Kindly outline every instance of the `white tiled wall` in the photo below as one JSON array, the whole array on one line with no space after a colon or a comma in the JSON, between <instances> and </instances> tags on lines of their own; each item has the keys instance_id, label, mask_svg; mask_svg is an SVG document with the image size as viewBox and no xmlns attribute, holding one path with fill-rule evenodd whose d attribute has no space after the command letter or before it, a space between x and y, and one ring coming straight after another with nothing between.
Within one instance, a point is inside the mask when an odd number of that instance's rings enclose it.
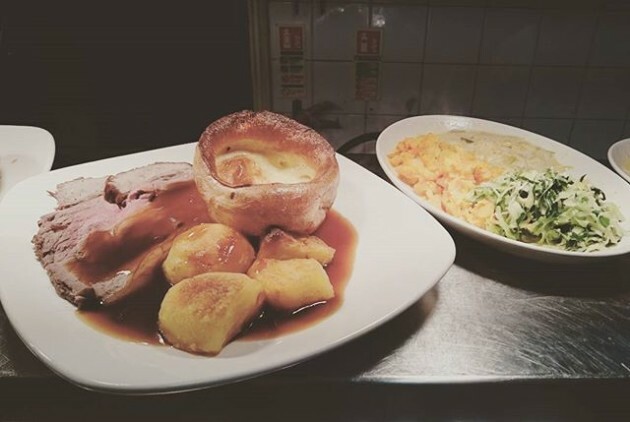
<instances>
[{"instance_id":1,"label":"white tiled wall","mask_svg":"<svg viewBox=\"0 0 630 422\"><path fill-rule=\"evenodd\" d=\"M472 111L474 115L487 117L498 116L514 117L522 116L526 100L530 70L525 67L503 66L480 66L477 70L477 79Z\"/></svg>"},{"instance_id":2,"label":"white tiled wall","mask_svg":"<svg viewBox=\"0 0 630 422\"><path fill-rule=\"evenodd\" d=\"M369 101L367 112L374 114L417 114L419 99L419 91L422 68L419 63L386 63L381 63L380 96L378 101Z\"/></svg>"},{"instance_id":3,"label":"white tiled wall","mask_svg":"<svg viewBox=\"0 0 630 422\"><path fill-rule=\"evenodd\" d=\"M421 90L421 101L420 114L438 114L443 113L447 114L468 115L471 111L474 89L476 69L475 65L429 64L424 64L424 75Z\"/></svg>"},{"instance_id":4,"label":"white tiled wall","mask_svg":"<svg viewBox=\"0 0 630 422\"><path fill-rule=\"evenodd\" d=\"M307 40L304 46L306 57L311 57L311 43L307 41L312 39L311 32L311 18L312 8L309 2L300 3L286 2L269 2L269 26L271 39L270 46L271 59L279 59L279 49L280 45L277 37L278 31L278 27L282 25L303 25L305 32L305 40Z\"/></svg>"},{"instance_id":5,"label":"white tiled wall","mask_svg":"<svg viewBox=\"0 0 630 422\"><path fill-rule=\"evenodd\" d=\"M426 29L426 21L428 9L426 6L408 5L393 5L373 5L371 21L373 27L385 29L383 41L383 52L382 59L386 61L418 62L422 61L424 52Z\"/></svg>"},{"instance_id":6,"label":"white tiled wall","mask_svg":"<svg viewBox=\"0 0 630 422\"><path fill-rule=\"evenodd\" d=\"M485 14L485 22L483 28L483 36L480 59L481 63L496 64L528 64L532 63L537 40L539 15L536 10L504 8L500 9L488 9Z\"/></svg>"},{"instance_id":7,"label":"white tiled wall","mask_svg":"<svg viewBox=\"0 0 630 422\"><path fill-rule=\"evenodd\" d=\"M306 110L307 120L337 147L355 136L368 132L378 132L394 121L414 114L453 114L477 116L525 128L573 146L602 160L609 145L622 137L630 137L630 0L464 0L280 1L268 0L273 109L289 114L295 111L293 100L283 99L279 91L277 39L274 32L279 24L299 23L304 25L306 39L305 54L308 86L300 108ZM382 48L378 101L359 101L354 98L356 31L369 27L382 29Z\"/></svg>"},{"instance_id":8,"label":"white tiled wall","mask_svg":"<svg viewBox=\"0 0 630 422\"><path fill-rule=\"evenodd\" d=\"M541 12L541 20L538 34L539 34L535 63L542 65L565 65L582 66L586 64L588 57L590 44L595 30L597 17L595 13L588 11L567 9L569 10L546 10Z\"/></svg>"},{"instance_id":9,"label":"white tiled wall","mask_svg":"<svg viewBox=\"0 0 630 422\"><path fill-rule=\"evenodd\" d=\"M583 84L583 90L578 110L578 117L583 118L618 119L623 119L627 114L630 92L630 73L627 68L589 68Z\"/></svg>"},{"instance_id":10,"label":"white tiled wall","mask_svg":"<svg viewBox=\"0 0 630 422\"><path fill-rule=\"evenodd\" d=\"M575 121L572 131L570 141L570 145L580 150L589 155L596 157L605 157L607 149L617 140L620 139L623 131L624 122L620 120L602 120L580 119Z\"/></svg>"},{"instance_id":11,"label":"white tiled wall","mask_svg":"<svg viewBox=\"0 0 630 422\"><path fill-rule=\"evenodd\" d=\"M369 8L367 4L353 3L340 3L328 2L314 2L313 21L313 60L350 60L354 59L356 31L361 28L366 28L369 23Z\"/></svg>"},{"instance_id":12,"label":"white tiled wall","mask_svg":"<svg viewBox=\"0 0 630 422\"><path fill-rule=\"evenodd\" d=\"M477 63L481 41L484 13L482 8L459 7L430 7L428 15L428 25L424 61L430 63Z\"/></svg>"},{"instance_id":13,"label":"white tiled wall","mask_svg":"<svg viewBox=\"0 0 630 422\"><path fill-rule=\"evenodd\" d=\"M315 104L330 100L337 107L337 112L363 114L365 111L365 101L354 100L354 66L352 62L319 62L317 61L312 64L313 74L313 103Z\"/></svg>"},{"instance_id":14,"label":"white tiled wall","mask_svg":"<svg viewBox=\"0 0 630 422\"><path fill-rule=\"evenodd\" d=\"M584 74L584 70L579 68L567 67L542 67L533 68L529 85L529 89L524 116L529 117L562 118L569 118L574 115Z\"/></svg>"}]
</instances>

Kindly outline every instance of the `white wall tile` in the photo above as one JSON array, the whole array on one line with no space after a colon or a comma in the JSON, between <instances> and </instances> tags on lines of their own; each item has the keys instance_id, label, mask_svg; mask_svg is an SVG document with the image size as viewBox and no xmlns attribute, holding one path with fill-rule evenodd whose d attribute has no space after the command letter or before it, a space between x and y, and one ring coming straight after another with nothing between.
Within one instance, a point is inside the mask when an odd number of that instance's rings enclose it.
<instances>
[{"instance_id":1,"label":"white wall tile","mask_svg":"<svg viewBox=\"0 0 630 422\"><path fill-rule=\"evenodd\" d=\"M383 29L383 43L382 60L389 61L412 61L417 62L422 60L427 20L427 8L423 6L401 5L374 5L372 11L372 26Z\"/></svg>"},{"instance_id":2,"label":"white wall tile","mask_svg":"<svg viewBox=\"0 0 630 422\"><path fill-rule=\"evenodd\" d=\"M626 114L630 105L630 68L623 69L597 68L592 68L588 70L586 79L584 83L583 90L578 111L578 116L582 118L602 118L613 119L618 118L622 119L626 117Z\"/></svg>"},{"instance_id":3,"label":"white wall tile","mask_svg":"<svg viewBox=\"0 0 630 422\"><path fill-rule=\"evenodd\" d=\"M329 59L340 60L352 60L356 53L356 30L368 27L369 9L367 4L360 4L325 2L313 2L313 9L313 58L317 60L325 60Z\"/></svg>"},{"instance_id":4,"label":"white wall tile","mask_svg":"<svg viewBox=\"0 0 630 422\"><path fill-rule=\"evenodd\" d=\"M580 87L584 73L583 69L577 68L553 67L540 67L533 69L525 112L525 116L532 117L541 117L546 118L573 117L576 110Z\"/></svg>"},{"instance_id":5,"label":"white wall tile","mask_svg":"<svg viewBox=\"0 0 630 422\"><path fill-rule=\"evenodd\" d=\"M272 91L272 110L277 112L286 113L290 113L292 110L293 99L285 98L281 95L280 64L279 60L271 60L271 67ZM306 94L305 98L301 98L303 108L310 106L312 102L312 99L310 85L310 62L305 62Z\"/></svg>"},{"instance_id":6,"label":"white wall tile","mask_svg":"<svg viewBox=\"0 0 630 422\"><path fill-rule=\"evenodd\" d=\"M603 13L600 17L593 44L593 48L589 63L593 65L618 66L630 66L630 12L624 11Z\"/></svg>"},{"instance_id":7,"label":"white wall tile","mask_svg":"<svg viewBox=\"0 0 630 422\"><path fill-rule=\"evenodd\" d=\"M609 147L621 138L624 124L624 120L576 120L571 134L570 145L579 150L596 159L605 159Z\"/></svg>"},{"instance_id":8,"label":"white wall tile","mask_svg":"<svg viewBox=\"0 0 630 422\"><path fill-rule=\"evenodd\" d=\"M424 66L424 71L421 95L421 103L420 110L422 114L452 114L465 115L470 113L474 88L475 78L475 66L469 65L432 65L428 64Z\"/></svg>"},{"instance_id":9,"label":"white wall tile","mask_svg":"<svg viewBox=\"0 0 630 422\"><path fill-rule=\"evenodd\" d=\"M574 119L551 119L529 118L523 119L522 127L527 130L566 144L569 142L573 120Z\"/></svg>"},{"instance_id":10,"label":"white wall tile","mask_svg":"<svg viewBox=\"0 0 630 422\"><path fill-rule=\"evenodd\" d=\"M539 16L537 11L525 9L487 9L483 35L481 58L481 63L504 64L530 64L533 59L537 37Z\"/></svg>"},{"instance_id":11,"label":"white wall tile","mask_svg":"<svg viewBox=\"0 0 630 422\"><path fill-rule=\"evenodd\" d=\"M320 103L324 101L329 101L335 104L339 112L352 113L363 113L365 110L365 102L355 100L355 66L354 62L312 62L313 80L313 104Z\"/></svg>"},{"instance_id":12,"label":"white wall tile","mask_svg":"<svg viewBox=\"0 0 630 422\"><path fill-rule=\"evenodd\" d=\"M492 116L515 117L521 116L524 108L527 90L529 75L529 70L524 67L494 66L487 66L478 68L477 84L473 101L473 114L483 116Z\"/></svg>"},{"instance_id":13,"label":"white wall tile","mask_svg":"<svg viewBox=\"0 0 630 422\"><path fill-rule=\"evenodd\" d=\"M383 114L416 114L418 108L420 89L421 64L391 63L380 63L381 72L380 81L380 93L378 101L369 101L367 105L368 113Z\"/></svg>"},{"instance_id":14,"label":"white wall tile","mask_svg":"<svg viewBox=\"0 0 630 422\"><path fill-rule=\"evenodd\" d=\"M338 127L324 129L318 130L333 146L336 150L338 148L346 142L359 135L365 133L365 115L340 114L330 114L326 116L327 120L337 123Z\"/></svg>"},{"instance_id":15,"label":"white wall tile","mask_svg":"<svg viewBox=\"0 0 630 422\"><path fill-rule=\"evenodd\" d=\"M305 58L310 58L311 33L310 28L312 7L310 3L290 2L270 2L269 7L270 52L272 59L279 58L279 42L278 27L282 25L303 25L305 33L304 35L305 45Z\"/></svg>"},{"instance_id":16,"label":"white wall tile","mask_svg":"<svg viewBox=\"0 0 630 422\"><path fill-rule=\"evenodd\" d=\"M432 63L477 63L483 17L483 8L450 7L446 8L432 7L429 10L429 22L425 58L425 62Z\"/></svg>"},{"instance_id":17,"label":"white wall tile","mask_svg":"<svg viewBox=\"0 0 630 422\"><path fill-rule=\"evenodd\" d=\"M589 49L596 23L596 14L586 11L562 10L549 10L544 12L542 19L538 44L535 60L536 64L561 65L583 65L587 63Z\"/></svg>"}]
</instances>

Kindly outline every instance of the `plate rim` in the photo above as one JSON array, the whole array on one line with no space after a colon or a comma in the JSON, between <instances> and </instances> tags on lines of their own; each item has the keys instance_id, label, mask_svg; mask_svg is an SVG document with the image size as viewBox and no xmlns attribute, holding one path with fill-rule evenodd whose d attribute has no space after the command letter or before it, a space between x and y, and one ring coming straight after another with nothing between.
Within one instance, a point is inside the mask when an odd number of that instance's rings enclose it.
<instances>
[{"instance_id":1,"label":"plate rim","mask_svg":"<svg viewBox=\"0 0 630 422\"><path fill-rule=\"evenodd\" d=\"M4 129L15 130L22 130L26 132L34 132L39 134L36 142L46 146L46 148L50 148L50 153L44 156L44 161L41 172L49 171L52 167L56 153L56 143L54 137L51 132L41 127L28 125L0 125L0 136L4 135L1 133Z\"/></svg>"},{"instance_id":2,"label":"plate rim","mask_svg":"<svg viewBox=\"0 0 630 422\"><path fill-rule=\"evenodd\" d=\"M629 183L630 183L630 173L629 173L621 167L621 163L618 163L615 157L615 151L627 145L630 153L630 138L626 138L618 141L613 144L608 148L607 153L607 157L608 161L613 168L618 174L621 177Z\"/></svg>"}]
</instances>

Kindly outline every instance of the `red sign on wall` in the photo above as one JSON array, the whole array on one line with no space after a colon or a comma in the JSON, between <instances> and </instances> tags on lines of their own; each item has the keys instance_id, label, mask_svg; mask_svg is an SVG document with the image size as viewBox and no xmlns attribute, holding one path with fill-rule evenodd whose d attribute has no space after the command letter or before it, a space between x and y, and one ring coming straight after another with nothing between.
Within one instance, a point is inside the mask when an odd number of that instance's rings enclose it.
<instances>
[{"instance_id":1,"label":"red sign on wall","mask_svg":"<svg viewBox=\"0 0 630 422\"><path fill-rule=\"evenodd\" d=\"M362 56L380 56L381 52L381 35L382 33L380 29L365 29L357 31L356 47L356 51L357 55Z\"/></svg>"},{"instance_id":2,"label":"red sign on wall","mask_svg":"<svg viewBox=\"0 0 630 422\"><path fill-rule=\"evenodd\" d=\"M356 36L355 75L355 99L365 101L373 101L378 99L379 93L380 71L380 59L382 47L382 29L361 29L357 31Z\"/></svg>"},{"instance_id":3,"label":"red sign on wall","mask_svg":"<svg viewBox=\"0 0 630 422\"><path fill-rule=\"evenodd\" d=\"M304 26L300 25L280 25L278 28L278 39L280 50L280 94L282 98L304 98L306 95L306 65L304 55Z\"/></svg>"},{"instance_id":4,"label":"red sign on wall","mask_svg":"<svg viewBox=\"0 0 630 422\"><path fill-rule=\"evenodd\" d=\"M279 34L280 52L302 52L303 50L304 41L303 26L279 26Z\"/></svg>"}]
</instances>

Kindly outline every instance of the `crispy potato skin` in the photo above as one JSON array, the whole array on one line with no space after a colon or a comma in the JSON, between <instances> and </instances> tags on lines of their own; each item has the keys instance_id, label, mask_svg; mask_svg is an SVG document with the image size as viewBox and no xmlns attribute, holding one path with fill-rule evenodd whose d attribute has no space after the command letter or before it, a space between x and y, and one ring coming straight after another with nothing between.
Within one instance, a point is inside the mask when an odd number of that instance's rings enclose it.
<instances>
[{"instance_id":1,"label":"crispy potato skin","mask_svg":"<svg viewBox=\"0 0 630 422\"><path fill-rule=\"evenodd\" d=\"M283 259L306 258L313 258L324 266L328 265L334 257L335 249L329 246L322 240L315 236L302 236L290 234L280 229L274 228L261 241L257 257L257 259Z\"/></svg>"},{"instance_id":2,"label":"crispy potato skin","mask_svg":"<svg viewBox=\"0 0 630 422\"><path fill-rule=\"evenodd\" d=\"M235 230L223 224L202 224L193 227L177 236L174 240L167 257L162 266L165 275L171 284L175 284L184 279L208 272L224 272L245 273L251 265L255 257L255 252L252 246L244 236Z\"/></svg>"},{"instance_id":3,"label":"crispy potato skin","mask_svg":"<svg viewBox=\"0 0 630 422\"><path fill-rule=\"evenodd\" d=\"M317 260L310 258L306 259L298 258L288 260L266 259L257 260L247 273L253 278L261 282L266 298L266 302L275 309L286 311L292 311L315 303L332 299L335 295L333 287L322 265Z\"/></svg>"},{"instance_id":4,"label":"crispy potato skin","mask_svg":"<svg viewBox=\"0 0 630 422\"><path fill-rule=\"evenodd\" d=\"M162 302L158 317L159 328L165 339L176 348L192 352L213 355L219 353L228 342L243 329L245 325L259 314L264 300L264 293L260 283L243 274L214 272L202 274L183 280L169 289Z\"/></svg>"}]
</instances>

